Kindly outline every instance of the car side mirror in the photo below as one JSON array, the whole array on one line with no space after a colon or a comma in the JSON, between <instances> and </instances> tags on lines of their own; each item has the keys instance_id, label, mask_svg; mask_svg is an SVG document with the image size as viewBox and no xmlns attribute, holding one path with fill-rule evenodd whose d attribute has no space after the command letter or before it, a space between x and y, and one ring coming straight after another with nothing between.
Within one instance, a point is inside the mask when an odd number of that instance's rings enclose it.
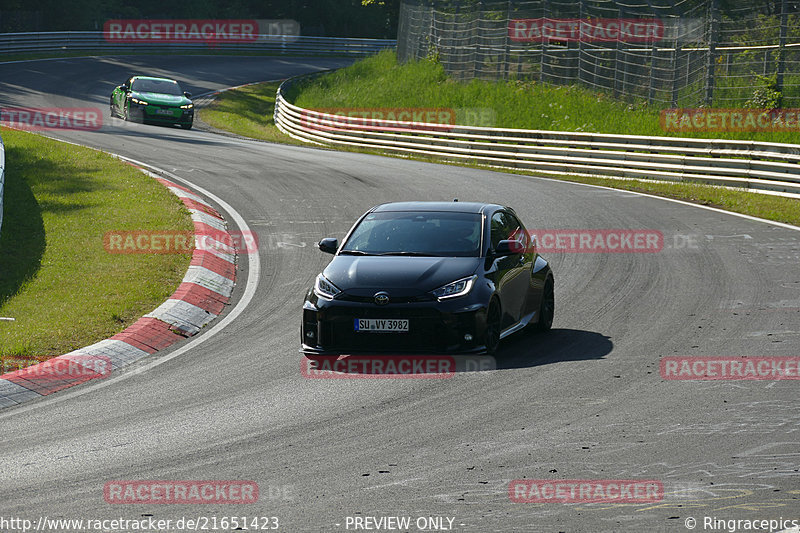
<instances>
[{"instance_id":1,"label":"car side mirror","mask_svg":"<svg viewBox=\"0 0 800 533\"><path fill-rule=\"evenodd\" d=\"M334 238L325 238L319 241L318 246L320 250L326 253L335 254L338 249L339 245L338 239Z\"/></svg>"},{"instance_id":2,"label":"car side mirror","mask_svg":"<svg viewBox=\"0 0 800 533\"><path fill-rule=\"evenodd\" d=\"M493 254L497 257L512 255L524 252L524 244L517 240L501 240L498 244Z\"/></svg>"},{"instance_id":3,"label":"car side mirror","mask_svg":"<svg viewBox=\"0 0 800 533\"><path fill-rule=\"evenodd\" d=\"M191 98L191 93L189 92L185 92L183 93L186 98Z\"/></svg>"},{"instance_id":4,"label":"car side mirror","mask_svg":"<svg viewBox=\"0 0 800 533\"><path fill-rule=\"evenodd\" d=\"M124 84L120 86L119 85L119 90L120 88L123 92L127 92L128 90L128 86Z\"/></svg>"}]
</instances>

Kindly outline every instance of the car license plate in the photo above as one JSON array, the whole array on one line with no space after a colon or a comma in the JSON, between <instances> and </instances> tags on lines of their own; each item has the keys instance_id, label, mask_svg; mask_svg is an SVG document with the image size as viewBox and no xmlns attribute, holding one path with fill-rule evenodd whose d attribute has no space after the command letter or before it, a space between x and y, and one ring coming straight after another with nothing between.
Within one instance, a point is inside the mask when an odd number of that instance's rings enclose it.
<instances>
[{"instance_id":1,"label":"car license plate","mask_svg":"<svg viewBox=\"0 0 800 533\"><path fill-rule=\"evenodd\" d=\"M156 109L156 113L162 115L173 115L173 111L169 109L158 109L157 111Z\"/></svg>"},{"instance_id":2,"label":"car license plate","mask_svg":"<svg viewBox=\"0 0 800 533\"><path fill-rule=\"evenodd\" d=\"M354 319L354 326L355 332L378 332L382 333L391 332L408 332L409 328L409 319Z\"/></svg>"}]
</instances>

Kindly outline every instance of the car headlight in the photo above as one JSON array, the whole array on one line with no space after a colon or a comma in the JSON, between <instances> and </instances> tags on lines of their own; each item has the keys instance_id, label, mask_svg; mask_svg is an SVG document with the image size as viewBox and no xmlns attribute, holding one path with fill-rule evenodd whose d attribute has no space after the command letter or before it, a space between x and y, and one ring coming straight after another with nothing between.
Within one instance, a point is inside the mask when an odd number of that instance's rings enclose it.
<instances>
[{"instance_id":1,"label":"car headlight","mask_svg":"<svg viewBox=\"0 0 800 533\"><path fill-rule=\"evenodd\" d=\"M131 102L132 102L139 105L148 105L148 103L137 98L133 97L130 98Z\"/></svg>"},{"instance_id":2,"label":"car headlight","mask_svg":"<svg viewBox=\"0 0 800 533\"><path fill-rule=\"evenodd\" d=\"M193 108L193 104L188 104L186 105L181 105L180 108L183 109L189 109Z\"/></svg>"},{"instance_id":3,"label":"car headlight","mask_svg":"<svg viewBox=\"0 0 800 533\"><path fill-rule=\"evenodd\" d=\"M337 287L321 274L319 274L316 279L314 289L316 295L325 298L330 299L334 298L337 294L341 292L339 288Z\"/></svg>"},{"instance_id":4,"label":"car headlight","mask_svg":"<svg viewBox=\"0 0 800 533\"><path fill-rule=\"evenodd\" d=\"M433 295L440 299L444 299L462 296L468 294L471 290L478 275L474 275L467 278L464 278L450 283L432 291Z\"/></svg>"}]
</instances>

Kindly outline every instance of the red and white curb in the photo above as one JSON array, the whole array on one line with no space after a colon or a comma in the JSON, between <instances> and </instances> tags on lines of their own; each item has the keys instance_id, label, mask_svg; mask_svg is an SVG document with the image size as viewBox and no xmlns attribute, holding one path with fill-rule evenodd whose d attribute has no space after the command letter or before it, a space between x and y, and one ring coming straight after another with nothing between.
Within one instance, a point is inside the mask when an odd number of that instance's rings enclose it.
<instances>
[{"instance_id":1,"label":"red and white curb","mask_svg":"<svg viewBox=\"0 0 800 533\"><path fill-rule=\"evenodd\" d=\"M236 251L220 240L231 242L223 217L202 198L186 188L134 164L143 172L156 179L180 198L190 213L194 224L195 240L205 245L195 247L190 265L181 284L171 297L156 309L113 337L74 351L16 371L0 375L0 409L15 406L94 379L107 377L112 373L142 358L164 349L187 337L194 335L220 314L230 299L235 282Z\"/></svg>"}]
</instances>

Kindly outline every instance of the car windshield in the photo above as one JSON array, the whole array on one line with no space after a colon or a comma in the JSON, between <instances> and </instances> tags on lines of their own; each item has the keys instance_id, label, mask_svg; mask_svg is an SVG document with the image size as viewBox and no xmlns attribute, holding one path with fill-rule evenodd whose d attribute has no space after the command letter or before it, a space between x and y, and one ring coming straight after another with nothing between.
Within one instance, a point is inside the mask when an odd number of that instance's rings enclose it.
<instances>
[{"instance_id":1,"label":"car windshield","mask_svg":"<svg viewBox=\"0 0 800 533\"><path fill-rule=\"evenodd\" d=\"M132 84L131 90L139 92L147 92L172 95L184 95L178 83L174 81L166 80L140 79L135 79Z\"/></svg>"},{"instance_id":2,"label":"car windshield","mask_svg":"<svg viewBox=\"0 0 800 533\"><path fill-rule=\"evenodd\" d=\"M473 213L447 212L378 212L368 214L354 230L339 252L344 254L373 255L405 255L475 257L480 256L481 238L481 215Z\"/></svg>"}]
</instances>

